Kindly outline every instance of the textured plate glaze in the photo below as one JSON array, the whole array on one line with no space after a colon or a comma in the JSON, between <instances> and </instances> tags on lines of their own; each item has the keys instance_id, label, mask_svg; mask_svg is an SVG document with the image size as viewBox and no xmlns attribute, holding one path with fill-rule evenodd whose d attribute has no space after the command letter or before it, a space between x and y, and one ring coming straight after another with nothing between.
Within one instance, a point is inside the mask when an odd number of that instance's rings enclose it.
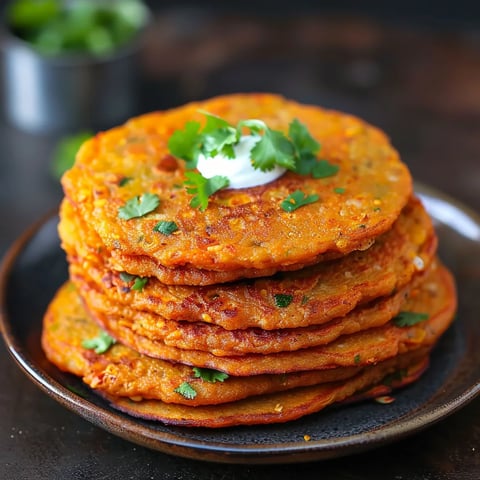
<instances>
[{"instance_id":1,"label":"textured plate glaze","mask_svg":"<svg viewBox=\"0 0 480 480\"><path fill-rule=\"evenodd\" d=\"M456 202L429 188L417 185L417 190L434 220L440 239L440 256L456 275L459 293L459 309L456 321L434 351L430 368L419 382L395 394L396 401L389 405L381 405L371 401L339 408L331 408L290 423L269 426L241 427L216 430L168 427L158 423L134 419L113 409L75 377L59 371L47 361L40 347L40 335L43 312L56 290L67 277L67 267L56 231L57 217L53 216L35 226L16 242L3 261L0 280L1 321L4 338L13 357L30 378L54 399L93 423L132 442L175 455L204 460L235 463L282 463L317 460L341 456L375 447L404 437L420 430L452 413L480 393L480 323L477 318L480 310L480 221L475 214ZM310 441L304 441L304 435L310 436Z\"/></svg>"}]
</instances>

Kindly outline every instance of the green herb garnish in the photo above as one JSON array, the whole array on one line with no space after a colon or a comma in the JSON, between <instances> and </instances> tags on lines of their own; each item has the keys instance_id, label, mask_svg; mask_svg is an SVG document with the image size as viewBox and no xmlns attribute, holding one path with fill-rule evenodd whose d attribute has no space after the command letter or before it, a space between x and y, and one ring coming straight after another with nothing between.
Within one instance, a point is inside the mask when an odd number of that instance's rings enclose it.
<instances>
[{"instance_id":1,"label":"green herb garnish","mask_svg":"<svg viewBox=\"0 0 480 480\"><path fill-rule=\"evenodd\" d=\"M174 389L174 392L178 393L184 397L191 400L195 398L197 394L196 390L187 382L183 382L183 383L178 386L178 387Z\"/></svg>"},{"instance_id":2,"label":"green herb garnish","mask_svg":"<svg viewBox=\"0 0 480 480\"><path fill-rule=\"evenodd\" d=\"M9 26L19 37L28 42L37 50L46 55L56 55L64 53L86 53L94 55L103 55L108 54L131 40L145 24L148 18L148 10L141 0L116 0L112 1L84 0L80 1L50 0L15 0L8 5L6 15Z\"/></svg>"},{"instance_id":3,"label":"green herb garnish","mask_svg":"<svg viewBox=\"0 0 480 480\"><path fill-rule=\"evenodd\" d=\"M210 383L216 383L217 381L222 382L230 377L229 375L223 372L213 369L193 367L194 376Z\"/></svg>"},{"instance_id":4,"label":"green herb garnish","mask_svg":"<svg viewBox=\"0 0 480 480\"><path fill-rule=\"evenodd\" d=\"M217 176L207 179L200 174L193 171L186 171L185 175L187 179L185 183L188 193L194 195L190 203L193 208L198 208L204 212L208 205L208 197L217 191L228 186L229 182L228 178L223 176Z\"/></svg>"},{"instance_id":5,"label":"green herb garnish","mask_svg":"<svg viewBox=\"0 0 480 480\"><path fill-rule=\"evenodd\" d=\"M346 190L345 188L341 187L336 187L335 189L334 187L334 192L338 194L344 194Z\"/></svg>"},{"instance_id":6,"label":"green herb garnish","mask_svg":"<svg viewBox=\"0 0 480 480\"><path fill-rule=\"evenodd\" d=\"M132 281L136 278L136 276L128 273L126 272L120 272L119 276L122 281L126 283L130 283Z\"/></svg>"},{"instance_id":7,"label":"green herb garnish","mask_svg":"<svg viewBox=\"0 0 480 480\"><path fill-rule=\"evenodd\" d=\"M356 354L354 357L354 362L356 365L360 363L361 359L361 358L360 354Z\"/></svg>"},{"instance_id":8,"label":"green herb garnish","mask_svg":"<svg viewBox=\"0 0 480 480\"><path fill-rule=\"evenodd\" d=\"M198 207L203 211L208 207L208 197L220 189L228 187L229 183L226 177L216 176L207 180L199 173L188 171L196 168L199 157L203 155L208 158L221 154L230 159L235 160L234 148L239 142L245 129L249 130L251 135L258 138L250 153L251 161L253 167L262 171L269 171L278 166L295 172L301 175L311 175L315 178L325 178L338 173L339 167L323 159L317 159L317 155L320 149L320 145L310 134L306 126L297 119L293 120L289 126L288 136L280 131L269 128L263 120L255 119L240 120L235 127L219 117L206 112L202 112L206 118L206 123L203 129L198 121L190 121L186 123L183 129L176 130L169 139L168 146L171 154L184 160L187 168L186 177L187 191L195 196L191 203L192 208ZM317 200L312 196L308 196L307 204Z\"/></svg>"},{"instance_id":9,"label":"green herb garnish","mask_svg":"<svg viewBox=\"0 0 480 480\"><path fill-rule=\"evenodd\" d=\"M132 179L132 177L124 177L120 179L119 184L118 182L119 187L122 187L128 184Z\"/></svg>"},{"instance_id":10,"label":"green herb garnish","mask_svg":"<svg viewBox=\"0 0 480 480\"><path fill-rule=\"evenodd\" d=\"M286 197L281 203L281 208L285 211L290 213L294 211L302 206L316 202L320 197L316 194L308 195L304 194L301 190L297 190Z\"/></svg>"},{"instance_id":11,"label":"green herb garnish","mask_svg":"<svg viewBox=\"0 0 480 480\"><path fill-rule=\"evenodd\" d=\"M178 227L174 221L161 221L155 225L153 229L153 231L161 233L167 236L172 234L173 233L178 230Z\"/></svg>"},{"instance_id":12,"label":"green herb garnish","mask_svg":"<svg viewBox=\"0 0 480 480\"><path fill-rule=\"evenodd\" d=\"M116 340L107 333L105 331L101 331L98 336L91 339L87 339L82 342L82 346L87 349L91 349L95 351L95 353L100 354L105 353L110 347L116 343Z\"/></svg>"},{"instance_id":13,"label":"green herb garnish","mask_svg":"<svg viewBox=\"0 0 480 480\"><path fill-rule=\"evenodd\" d=\"M275 305L280 308L284 308L289 306L293 300L293 295L287 294L275 294L274 297Z\"/></svg>"},{"instance_id":14,"label":"green herb garnish","mask_svg":"<svg viewBox=\"0 0 480 480\"><path fill-rule=\"evenodd\" d=\"M120 272L119 276L122 281L126 283L131 283L133 280L134 282L131 288L133 290L141 291L147 283L148 281L148 277L141 277L130 274L126 272Z\"/></svg>"},{"instance_id":15,"label":"green herb garnish","mask_svg":"<svg viewBox=\"0 0 480 480\"><path fill-rule=\"evenodd\" d=\"M238 137L237 142L240 137L242 128L247 127L254 134L258 135L259 139L250 152L253 167L263 171L269 171L278 166L293 170L295 166L295 148L291 141L280 131L270 129L264 122L260 120L252 119L239 122L237 127ZM263 135L259 134L263 131Z\"/></svg>"},{"instance_id":16,"label":"green herb garnish","mask_svg":"<svg viewBox=\"0 0 480 480\"><path fill-rule=\"evenodd\" d=\"M145 193L140 196L137 196L127 201L126 204L118 209L118 217L121 219L127 220L144 216L149 213L156 209L160 203L158 195L149 193Z\"/></svg>"},{"instance_id":17,"label":"green herb garnish","mask_svg":"<svg viewBox=\"0 0 480 480\"><path fill-rule=\"evenodd\" d=\"M148 281L148 277L136 277L133 286L130 288L133 290L140 291L144 288Z\"/></svg>"},{"instance_id":18,"label":"green herb garnish","mask_svg":"<svg viewBox=\"0 0 480 480\"><path fill-rule=\"evenodd\" d=\"M393 318L393 322L396 326L401 327L405 327L412 326L428 319L429 315L425 313L409 312L403 311Z\"/></svg>"},{"instance_id":19,"label":"green herb garnish","mask_svg":"<svg viewBox=\"0 0 480 480\"><path fill-rule=\"evenodd\" d=\"M51 166L51 172L55 178L60 178L64 172L72 167L75 161L76 154L84 142L94 135L90 132L79 132L79 133L61 138L55 147L53 154Z\"/></svg>"}]
</instances>

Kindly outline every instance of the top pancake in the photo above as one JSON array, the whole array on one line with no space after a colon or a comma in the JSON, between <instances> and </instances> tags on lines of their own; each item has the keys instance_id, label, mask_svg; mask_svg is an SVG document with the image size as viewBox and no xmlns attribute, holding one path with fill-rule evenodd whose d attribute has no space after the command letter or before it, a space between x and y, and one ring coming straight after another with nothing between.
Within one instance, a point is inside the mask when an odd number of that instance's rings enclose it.
<instances>
[{"instance_id":1,"label":"top pancake","mask_svg":"<svg viewBox=\"0 0 480 480\"><path fill-rule=\"evenodd\" d=\"M412 191L410 174L382 132L352 116L296 103L267 93L225 96L163 112L152 113L130 121L125 125L97 135L81 148L74 167L64 175L62 182L66 194L81 216L98 235L121 269L142 276L155 276L164 283L201 285L272 274L276 271L296 269L323 259L322 255L342 255L354 250L367 248L376 237L389 229L406 203ZM259 118L270 127L287 132L289 123L296 118L306 125L312 135L322 146L319 157L339 167L338 173L328 178L317 179L288 172L274 182L261 186L242 189L225 189L212 196L205 212L190 207L191 196L183 187L185 164L170 155L167 144L171 134L191 120L204 121L199 109L221 116L233 124L242 119ZM118 209L130 199L145 193L154 193L160 197L160 206L144 217L127 220L118 219ZM319 195L320 200L289 213L280 208L281 201L296 190ZM175 221L178 231L168 236L152 231L160 220ZM345 189L343 194L335 192L336 188Z\"/></svg>"}]
</instances>

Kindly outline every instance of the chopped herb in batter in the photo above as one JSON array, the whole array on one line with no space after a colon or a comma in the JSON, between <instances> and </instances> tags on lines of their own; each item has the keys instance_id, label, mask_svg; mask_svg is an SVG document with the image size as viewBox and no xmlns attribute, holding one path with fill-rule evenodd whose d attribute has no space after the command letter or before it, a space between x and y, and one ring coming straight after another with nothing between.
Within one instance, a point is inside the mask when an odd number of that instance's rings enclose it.
<instances>
[{"instance_id":1,"label":"chopped herb in batter","mask_svg":"<svg viewBox=\"0 0 480 480\"><path fill-rule=\"evenodd\" d=\"M178 228L177 224L173 221L159 221L161 222L157 223L153 229L156 233L157 232L161 233L167 236L172 234L173 233L178 230Z\"/></svg>"},{"instance_id":2,"label":"chopped herb in batter","mask_svg":"<svg viewBox=\"0 0 480 480\"><path fill-rule=\"evenodd\" d=\"M293 295L287 294L275 294L274 297L275 305L280 308L284 308L289 306L293 300Z\"/></svg>"}]
</instances>

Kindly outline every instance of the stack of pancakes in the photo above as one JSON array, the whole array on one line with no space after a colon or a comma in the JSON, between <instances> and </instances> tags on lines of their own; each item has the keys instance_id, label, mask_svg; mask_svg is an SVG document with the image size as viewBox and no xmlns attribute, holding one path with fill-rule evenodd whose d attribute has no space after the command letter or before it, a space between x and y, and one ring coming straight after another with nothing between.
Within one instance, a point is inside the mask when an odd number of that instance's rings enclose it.
<instances>
[{"instance_id":1,"label":"stack of pancakes","mask_svg":"<svg viewBox=\"0 0 480 480\"><path fill-rule=\"evenodd\" d=\"M437 239L430 218L412 192L411 176L382 132L355 117L291 102L273 94L229 95L133 119L125 125L99 134L82 146L73 168L61 179L66 196L61 206L59 232L69 262L70 280L59 291L45 314L42 342L48 358L61 369L78 375L115 407L133 415L178 425L215 427L282 422L318 411L330 404L385 394L418 378L428 365L429 352L452 321L457 303L452 276L436 257ZM289 122L298 118L321 144L320 158L339 168L337 173L322 179L289 172L269 184L241 189L222 189L211 196L204 212L189 205L192 197L185 189L185 162L169 154L168 139L190 120L204 121L201 110L217 115L234 124L242 119L259 118L271 128L287 132ZM117 213L127 202L146 194L156 194L160 204L145 216L124 220ZM320 198L289 213L281 208L281 201L297 190ZM175 222L176 231L161 234L154 226L161 222ZM87 348L92 338L115 339L104 348Z\"/></svg>"}]
</instances>

